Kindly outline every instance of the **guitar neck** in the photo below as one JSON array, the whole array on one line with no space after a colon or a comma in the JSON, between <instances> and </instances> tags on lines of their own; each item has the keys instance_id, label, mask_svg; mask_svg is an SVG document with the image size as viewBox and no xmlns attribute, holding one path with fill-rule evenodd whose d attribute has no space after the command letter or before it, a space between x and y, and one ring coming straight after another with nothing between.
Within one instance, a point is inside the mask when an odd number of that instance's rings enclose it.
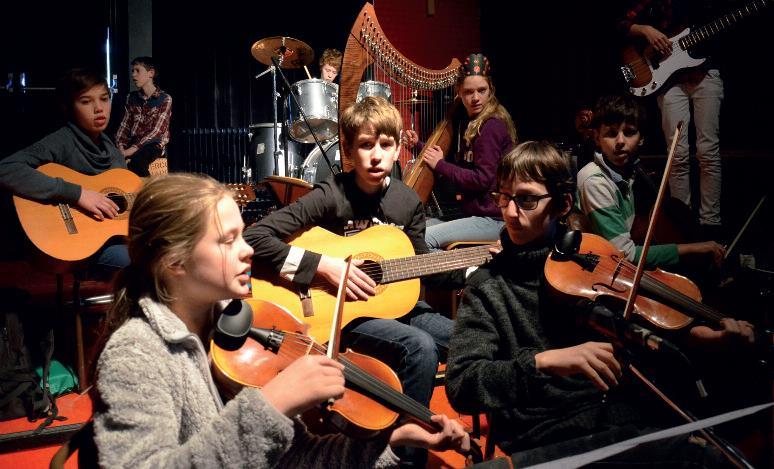
<instances>
[{"instance_id":1,"label":"guitar neck","mask_svg":"<svg viewBox=\"0 0 774 469\"><path fill-rule=\"evenodd\" d=\"M770 0L755 0L742 7L727 14L692 31L678 41L681 49L685 50L701 43L709 39L726 30L741 20L754 15L758 13L770 3Z\"/></svg>"},{"instance_id":2,"label":"guitar neck","mask_svg":"<svg viewBox=\"0 0 774 469\"><path fill-rule=\"evenodd\" d=\"M386 284L438 273L450 271L462 268L480 265L493 258L489 250L491 245L479 246L448 251L441 251L408 257L384 260L380 262L383 275L380 283Z\"/></svg>"}]
</instances>

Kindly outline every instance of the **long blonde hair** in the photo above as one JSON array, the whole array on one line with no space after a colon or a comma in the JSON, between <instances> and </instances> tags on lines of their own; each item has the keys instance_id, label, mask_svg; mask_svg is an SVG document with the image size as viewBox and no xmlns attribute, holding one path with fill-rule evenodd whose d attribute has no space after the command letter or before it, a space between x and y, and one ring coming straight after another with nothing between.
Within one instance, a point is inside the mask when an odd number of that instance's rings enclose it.
<instances>
[{"instance_id":1,"label":"long blonde hair","mask_svg":"<svg viewBox=\"0 0 774 469\"><path fill-rule=\"evenodd\" d=\"M149 180L137 196L129 216L128 248L131 264L120 271L116 279L113 304L104 321L99 344L97 349L100 353L110 335L132 316L137 314L137 301L146 295L167 305L173 300L163 279L163 271L171 265L184 262L190 257L195 246L205 234L210 221L215 215L218 202L231 194L225 186L208 176L177 173Z\"/></svg>"},{"instance_id":2,"label":"long blonde hair","mask_svg":"<svg viewBox=\"0 0 774 469\"><path fill-rule=\"evenodd\" d=\"M516 129L511 116L504 106L501 105L496 97L494 84L490 76L483 76L487 81L490 91L490 96L488 101L479 114L472 120L468 124L463 136L468 146L471 145L473 140L480 134L480 129L483 123L491 117L497 118L505 123L510 137L513 144L518 143L518 137ZM456 85L456 89L458 93L464 81L468 77L461 73ZM461 98L457 97L460 102L456 104L462 108Z\"/></svg>"}]
</instances>

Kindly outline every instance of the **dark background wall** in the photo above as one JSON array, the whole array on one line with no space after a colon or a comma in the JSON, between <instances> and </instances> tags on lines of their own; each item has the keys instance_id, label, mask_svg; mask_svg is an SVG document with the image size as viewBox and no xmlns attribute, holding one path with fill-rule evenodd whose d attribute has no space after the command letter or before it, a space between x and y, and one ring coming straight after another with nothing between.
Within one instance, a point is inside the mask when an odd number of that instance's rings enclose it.
<instances>
[{"instance_id":1,"label":"dark background wall","mask_svg":"<svg viewBox=\"0 0 774 469\"><path fill-rule=\"evenodd\" d=\"M116 98L111 125L114 129L121 117L123 100L129 87L128 62L134 54L152 52L162 65L161 85L175 97L173 133L188 128L230 128L271 121L271 77L252 78L267 67L250 57L250 46L258 39L283 34L305 40L318 55L327 47L342 48L362 1L314 2L240 2L233 0L203 3L153 2L149 0L87 0L74 6L48 0L19 4L0 20L0 82L5 83L9 74L27 73L27 86L51 87L60 71L77 64L92 64L104 68L104 39L106 26L113 27L113 65L119 76L119 92ZM378 0L375 6L382 26L398 49L421 65L436 68L444 67L452 56L463 58L469 51L482 50L491 58L498 95L514 116L523 138L571 139L573 116L579 107L592 103L599 94L625 90L617 68L619 41L611 29L625 2L602 0L591 4L576 2L515 2L508 7L516 12L505 15L501 2L490 0ZM722 117L722 141L724 152L768 150L768 137L774 106L774 89L766 82L773 69L768 56L774 43L774 33L769 26L774 16L770 13L745 21L722 39L726 93ZM0 89L0 123L6 134L0 143L3 156L56 128L59 122L49 91L12 94ZM653 117L646 131L649 153L664 153L655 99L644 99ZM287 71L291 82L305 78L302 71ZM428 16L429 2L435 13ZM315 63L309 69L316 76ZM170 150L174 159L174 139Z\"/></svg>"}]
</instances>

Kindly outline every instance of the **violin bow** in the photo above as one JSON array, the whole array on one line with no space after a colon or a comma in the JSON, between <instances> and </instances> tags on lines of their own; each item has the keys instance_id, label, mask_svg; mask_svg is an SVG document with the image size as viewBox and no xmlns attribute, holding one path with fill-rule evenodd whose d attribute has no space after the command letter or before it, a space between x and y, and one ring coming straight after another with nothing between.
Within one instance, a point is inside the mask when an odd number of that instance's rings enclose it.
<instances>
[{"instance_id":1,"label":"violin bow","mask_svg":"<svg viewBox=\"0 0 774 469\"><path fill-rule=\"evenodd\" d=\"M348 256L345 260L346 264L346 268L339 281L334 313L326 355L333 360L337 360L340 340L340 336L343 312L346 299L346 287L351 266L352 260L352 256Z\"/></svg>"},{"instance_id":2,"label":"violin bow","mask_svg":"<svg viewBox=\"0 0 774 469\"><path fill-rule=\"evenodd\" d=\"M743 234L752 220L755 216L767 197L768 196L764 194L761 198L756 206L749 216L737 235L727 249L724 256L724 260L728 258L728 257Z\"/></svg>"},{"instance_id":3,"label":"violin bow","mask_svg":"<svg viewBox=\"0 0 774 469\"><path fill-rule=\"evenodd\" d=\"M653 235L655 223L659 216L662 203L666 189L666 184L668 180L671 169L676 148L683 127L683 123L681 120L677 125L671 144L670 149L661 182L649 222L640 257L635 273L625 307L623 316L624 320L629 320L633 309L635 299L636 299L641 278L643 274L646 259Z\"/></svg>"},{"instance_id":4,"label":"violin bow","mask_svg":"<svg viewBox=\"0 0 774 469\"><path fill-rule=\"evenodd\" d=\"M643 272L648 252L652 239L654 227L659 215L673 161L677 143L683 128L683 124L681 120L677 125L671 144L667 160L653 210L650 218L646 235L643 244L641 254L624 311L624 320L631 320L631 315ZM710 429L703 429L699 432L733 464L740 469L751 468L748 462L723 441L719 440ZM695 418L681 409L640 372L634 365L629 364L628 369L680 416L689 422L695 421Z\"/></svg>"}]
</instances>

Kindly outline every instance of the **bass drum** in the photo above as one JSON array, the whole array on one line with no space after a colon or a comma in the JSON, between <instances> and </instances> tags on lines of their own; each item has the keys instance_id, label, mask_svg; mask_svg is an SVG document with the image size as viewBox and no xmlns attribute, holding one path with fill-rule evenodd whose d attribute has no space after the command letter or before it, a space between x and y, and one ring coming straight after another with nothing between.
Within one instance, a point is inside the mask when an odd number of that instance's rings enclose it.
<instances>
[{"instance_id":1,"label":"bass drum","mask_svg":"<svg viewBox=\"0 0 774 469\"><path fill-rule=\"evenodd\" d=\"M275 172L274 153L275 152L273 123L262 123L249 125L250 144L249 149L249 156L251 163L253 180L261 181L268 176L275 175L291 177L296 177L300 172L304 156L309 149L309 145L305 145L287 138L282 124L278 123L278 136L279 146L283 151L287 163L284 172Z\"/></svg>"},{"instance_id":2,"label":"bass drum","mask_svg":"<svg viewBox=\"0 0 774 469\"><path fill-rule=\"evenodd\" d=\"M331 171L326 162L319 147L315 146L302 164L301 175L301 179L312 184L322 181L331 175ZM323 148L331 163L336 165L341 169L341 160L339 148L339 140L336 138L331 141L323 144Z\"/></svg>"},{"instance_id":3,"label":"bass drum","mask_svg":"<svg viewBox=\"0 0 774 469\"><path fill-rule=\"evenodd\" d=\"M312 184L322 181L328 177L331 173L330 169L324 159L319 147L315 147L309 154L303 163L301 171L301 179ZM339 142L338 138L324 144L323 147L331 163L338 166L340 170L342 169ZM392 179L402 180L402 172L399 160L395 160L391 172Z\"/></svg>"}]
</instances>

